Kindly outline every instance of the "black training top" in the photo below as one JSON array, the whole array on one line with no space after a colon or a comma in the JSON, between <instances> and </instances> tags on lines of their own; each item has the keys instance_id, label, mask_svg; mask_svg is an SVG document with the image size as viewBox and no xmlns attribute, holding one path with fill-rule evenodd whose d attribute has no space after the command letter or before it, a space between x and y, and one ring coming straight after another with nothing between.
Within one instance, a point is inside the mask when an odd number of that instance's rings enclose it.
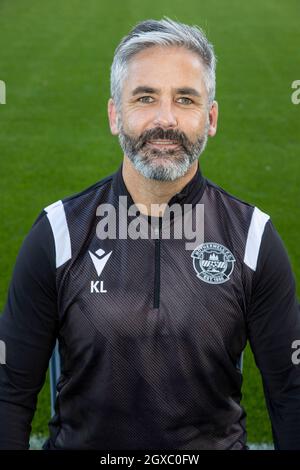
<instances>
[{"instance_id":1,"label":"black training top","mask_svg":"<svg viewBox=\"0 0 300 470\"><path fill-rule=\"evenodd\" d=\"M194 223L199 205L204 205L204 239L193 249L186 249L186 238L164 237L161 222L156 238L131 238L118 235L104 239L99 238L101 211L104 207L116 209L115 225L118 230L124 222L117 214L133 202L123 180L121 165L115 173L80 193L52 204L42 211L25 240L17 258L4 313L0 319L0 340L6 344L6 363L0 365L0 449L23 449L29 446L30 425L35 410L37 395L42 386L56 338L59 342L62 370L57 387L56 415L50 420L50 436L43 446L48 449L246 449L245 413L240 404L242 377L238 362L248 338L262 376L267 404L272 424L275 447L281 449L300 449L300 368L292 362L292 342L300 338L300 313L295 291L295 282L285 248L268 215L257 208L234 197L202 176L200 168L187 185L168 202L182 208L187 203ZM131 216L125 222L125 229L135 218ZM179 219L173 216L170 225Z\"/></svg>"}]
</instances>

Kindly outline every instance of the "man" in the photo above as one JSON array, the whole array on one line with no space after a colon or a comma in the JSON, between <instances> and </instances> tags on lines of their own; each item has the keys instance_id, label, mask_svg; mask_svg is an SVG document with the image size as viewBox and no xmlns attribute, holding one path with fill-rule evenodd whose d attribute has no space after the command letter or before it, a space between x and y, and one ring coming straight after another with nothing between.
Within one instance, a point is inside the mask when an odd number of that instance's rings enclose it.
<instances>
[{"instance_id":1,"label":"man","mask_svg":"<svg viewBox=\"0 0 300 470\"><path fill-rule=\"evenodd\" d=\"M149 20L137 25L116 49L111 71L111 98L107 106L112 134L118 135L125 158L117 171L81 193L52 204L42 211L24 242L17 260L0 326L0 337L6 346L6 363L0 366L0 447L12 449L28 448L30 425L56 337L59 341L62 370L57 386L56 414L50 422L50 436L44 445L46 449L247 449L244 411L240 404L242 378L238 363L248 338L261 373L276 446L281 449L300 449L300 371L291 359L293 342L300 338L300 319L294 279L285 249L268 215L259 209L232 196L203 176L198 163L209 136L215 136L219 109L215 97L215 58L213 48L201 30L167 19L159 21ZM113 236L101 237L103 216L112 208L120 212L128 209L127 229L133 220L132 206L140 210L140 220L157 224L156 237ZM186 237L164 237L163 221L171 206L187 210L170 217L169 225L177 225L182 218L189 217L204 237L193 250L186 249ZM106 218L108 236L124 225L124 219L114 219L111 215ZM204 218L200 224L196 216L199 206L204 207Z\"/></svg>"}]
</instances>

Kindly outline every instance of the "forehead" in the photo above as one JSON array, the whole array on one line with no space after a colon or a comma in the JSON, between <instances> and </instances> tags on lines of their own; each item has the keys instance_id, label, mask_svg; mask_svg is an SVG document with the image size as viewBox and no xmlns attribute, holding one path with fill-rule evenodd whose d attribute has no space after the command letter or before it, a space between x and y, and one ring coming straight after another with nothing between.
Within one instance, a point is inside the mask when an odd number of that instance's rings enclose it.
<instances>
[{"instance_id":1,"label":"forehead","mask_svg":"<svg viewBox=\"0 0 300 470\"><path fill-rule=\"evenodd\" d=\"M138 86L143 86L145 85L160 89L173 88L193 87L202 93L205 88L204 75L204 67L200 58L195 52L190 51L183 47L175 46L161 47L163 46L153 46L137 53L130 60L128 66L126 79L124 85L124 91L129 92Z\"/></svg>"}]
</instances>

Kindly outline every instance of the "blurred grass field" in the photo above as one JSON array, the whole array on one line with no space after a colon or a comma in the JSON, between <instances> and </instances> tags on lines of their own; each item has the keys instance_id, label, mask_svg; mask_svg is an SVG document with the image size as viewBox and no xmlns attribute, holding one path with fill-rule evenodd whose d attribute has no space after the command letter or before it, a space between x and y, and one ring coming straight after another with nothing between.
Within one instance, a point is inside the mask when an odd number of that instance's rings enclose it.
<instances>
[{"instance_id":1,"label":"blurred grass field","mask_svg":"<svg viewBox=\"0 0 300 470\"><path fill-rule=\"evenodd\" d=\"M107 2L96 0L42 0L0 0L0 79L5 81L7 88L7 105L0 105L0 270L0 310L3 308L15 259L22 241L41 209L56 200L79 191L116 170L121 161L122 155L117 140L110 135L106 114L107 101L109 97L109 72L114 50L120 40L136 22L148 18L160 19L164 15L188 23L203 26L213 44L218 58L217 75L217 97L220 113L217 137L209 141L208 146L200 161L203 173L231 193L257 206L271 216L287 248L297 280L298 294L300 283L300 245L299 240L300 216L300 192L299 188L300 166L300 107L291 103L291 83L300 77L299 47L300 43L300 0L254 0L250 1L230 0L154 0L145 3L137 0ZM248 437L250 442L271 442L272 438L259 375L248 347L244 361L243 403L248 415ZM33 433L46 435L50 412L48 379L39 397L38 409L33 422Z\"/></svg>"}]
</instances>

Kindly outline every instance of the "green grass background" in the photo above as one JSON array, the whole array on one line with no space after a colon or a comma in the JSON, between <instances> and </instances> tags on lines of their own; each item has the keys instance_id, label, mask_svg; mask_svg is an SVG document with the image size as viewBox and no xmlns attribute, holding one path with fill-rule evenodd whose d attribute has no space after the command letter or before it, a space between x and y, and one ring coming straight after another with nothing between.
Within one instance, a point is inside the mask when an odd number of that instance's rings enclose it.
<instances>
[{"instance_id":1,"label":"green grass background","mask_svg":"<svg viewBox=\"0 0 300 470\"><path fill-rule=\"evenodd\" d=\"M300 107L291 103L291 82L300 78L299 61L300 30L299 26L300 0L248 0L157 0L145 1L131 0L108 2L97 0L42 0L0 0L0 78L7 84L7 104L0 107L0 307L3 308L14 262L22 241L41 209L54 201L81 190L116 170L121 161L122 155L117 140L110 135L107 118L106 107L109 96L109 71L114 50L120 40L136 22L148 18L160 19L164 15L185 22L202 26L215 46L218 59L217 76L217 97L220 111L218 135L211 140L200 162L204 174L233 194L256 205L271 216L288 250L299 289L300 281L299 207L300 145ZM248 414L248 434L250 442L271 442L271 434L259 375L250 352L247 348L244 363L243 402ZM38 409L33 422L33 433L46 434L50 411L48 381L39 396Z\"/></svg>"}]
</instances>

